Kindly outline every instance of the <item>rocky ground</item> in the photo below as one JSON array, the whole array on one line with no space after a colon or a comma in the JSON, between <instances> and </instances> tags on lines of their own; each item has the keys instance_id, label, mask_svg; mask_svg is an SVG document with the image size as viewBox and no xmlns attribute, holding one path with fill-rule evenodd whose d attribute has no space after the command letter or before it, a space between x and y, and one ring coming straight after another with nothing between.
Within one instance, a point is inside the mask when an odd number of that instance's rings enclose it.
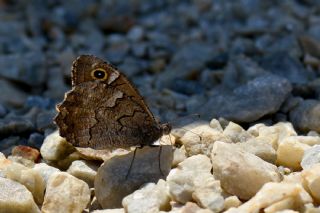
<instances>
[{"instance_id":1,"label":"rocky ground","mask_svg":"<svg viewBox=\"0 0 320 213\"><path fill-rule=\"evenodd\" d=\"M224 0L208 0L178 1L174 0L96 1L46 1L32 0L28 1L0 0L0 131L1 173L0 195L9 200L0 199L0 207L9 208L15 206L14 212L34 211L57 212L59 207L80 213L83 209L122 208L129 212L147 211L198 212L242 212L274 212L286 209L305 212L317 212L316 205L320 203L319 184L320 81L320 5L318 1L305 0L269 1L247 0L228 1ZM124 188L105 172L111 170L121 178L128 170L126 162L118 170L114 166L132 159L132 154L123 150L116 153L95 152L91 150L77 150L57 135L56 127L52 120L56 113L55 105L63 99L64 93L70 89L70 65L79 54L94 54L113 63L134 82L156 116L174 124L182 117L200 113L202 122L198 121L183 127L191 132L176 128L171 135L177 143L163 147L161 162L164 174L159 173L158 148L141 150L141 159L137 158ZM143 158L147 159L146 170L142 170ZM111 193L115 200L105 203ZM143 183L156 182L148 184L136 191ZM103 159L108 161L98 169ZM166 181L157 179L167 175ZM14 192L22 193L13 198Z\"/></svg>"}]
</instances>

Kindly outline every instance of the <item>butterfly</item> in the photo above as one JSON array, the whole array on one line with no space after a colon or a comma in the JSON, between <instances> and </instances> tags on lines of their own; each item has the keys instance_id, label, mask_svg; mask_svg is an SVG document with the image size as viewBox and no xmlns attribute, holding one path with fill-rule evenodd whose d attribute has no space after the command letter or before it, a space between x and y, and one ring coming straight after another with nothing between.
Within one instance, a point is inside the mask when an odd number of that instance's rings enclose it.
<instances>
[{"instance_id":1,"label":"butterfly","mask_svg":"<svg viewBox=\"0 0 320 213\"><path fill-rule=\"evenodd\" d=\"M72 84L72 89L66 93L63 102L57 105L58 114L54 119L59 129L60 135L75 146L99 149L127 148L134 146L140 146L151 145L163 135L169 134L171 130L171 125L167 123L161 124L156 120L138 91L122 73L115 67L109 63L93 55L80 55L73 63L71 74Z\"/></svg>"}]
</instances>

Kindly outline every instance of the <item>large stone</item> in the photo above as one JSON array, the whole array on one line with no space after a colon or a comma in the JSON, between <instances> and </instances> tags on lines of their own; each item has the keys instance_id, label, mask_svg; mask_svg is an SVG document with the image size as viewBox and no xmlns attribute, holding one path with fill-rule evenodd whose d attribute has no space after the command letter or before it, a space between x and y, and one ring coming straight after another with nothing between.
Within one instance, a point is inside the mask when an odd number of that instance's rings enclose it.
<instances>
[{"instance_id":1,"label":"large stone","mask_svg":"<svg viewBox=\"0 0 320 213\"><path fill-rule=\"evenodd\" d=\"M242 205L237 208L232 208L225 212L228 213L253 213L258 212L263 209L268 212L277 212L278 210L289 209L298 208L296 209L302 208L304 204L312 202L312 199L308 193L304 189L300 184L290 183L266 183L256 195L248 201ZM273 209L275 211L270 211Z\"/></svg>"},{"instance_id":2,"label":"large stone","mask_svg":"<svg viewBox=\"0 0 320 213\"><path fill-rule=\"evenodd\" d=\"M302 102L295 108L290 112L290 120L296 128L302 131L306 132L312 130L319 132L320 132L320 102L317 100L306 100Z\"/></svg>"},{"instance_id":3,"label":"large stone","mask_svg":"<svg viewBox=\"0 0 320 213\"><path fill-rule=\"evenodd\" d=\"M311 167L315 164L316 164L320 163L320 145L315 145L305 151L301 161L301 166L303 169L307 169Z\"/></svg>"},{"instance_id":4,"label":"large stone","mask_svg":"<svg viewBox=\"0 0 320 213\"><path fill-rule=\"evenodd\" d=\"M222 117L237 122L250 122L255 121L264 116L270 114L277 112L282 104L290 93L292 88L289 81L280 77L272 75L265 75L254 79L246 84L237 88L230 92L223 91L217 92L213 95L210 98L205 105L201 107L200 114L206 117Z\"/></svg>"},{"instance_id":5,"label":"large stone","mask_svg":"<svg viewBox=\"0 0 320 213\"><path fill-rule=\"evenodd\" d=\"M84 181L80 180L65 172L61 172L51 175L48 181L45 195L44 200L41 211L44 213L59 212L82 212L87 206L90 201L90 197L91 195L90 190L88 186Z\"/></svg>"},{"instance_id":6,"label":"large stone","mask_svg":"<svg viewBox=\"0 0 320 213\"><path fill-rule=\"evenodd\" d=\"M23 185L15 181L8 179L0 177L0 212L7 213L40 213L40 211L38 207L34 201L31 192Z\"/></svg>"},{"instance_id":7,"label":"large stone","mask_svg":"<svg viewBox=\"0 0 320 213\"><path fill-rule=\"evenodd\" d=\"M151 183L149 183L142 187L142 188L127 196L122 200L122 204L124 208L127 213L137 213L152 212L156 212L168 210L170 209L170 203L169 205L170 198L169 194L167 190L167 185L165 181L160 179L157 184Z\"/></svg>"},{"instance_id":8,"label":"large stone","mask_svg":"<svg viewBox=\"0 0 320 213\"><path fill-rule=\"evenodd\" d=\"M208 125L204 124L193 128L187 129L190 130L186 132L180 139L184 146L188 156L190 156L200 154L204 154L208 156L210 156L213 144L217 141L231 142L231 140L226 136L222 132L212 128Z\"/></svg>"},{"instance_id":9,"label":"large stone","mask_svg":"<svg viewBox=\"0 0 320 213\"><path fill-rule=\"evenodd\" d=\"M24 92L15 87L13 84L3 79L0 79L0 89L2 93L2 94L0 97L0 103L7 106L22 107L25 102L27 98L27 93Z\"/></svg>"},{"instance_id":10,"label":"large stone","mask_svg":"<svg viewBox=\"0 0 320 213\"><path fill-rule=\"evenodd\" d=\"M61 160L68 156L71 153L75 151L75 148L63 138L60 136L58 131L55 131L46 137L41 147L40 152L43 158L46 160L50 161Z\"/></svg>"},{"instance_id":11,"label":"large stone","mask_svg":"<svg viewBox=\"0 0 320 213\"><path fill-rule=\"evenodd\" d=\"M306 189L311 195L318 204L320 201L320 172L319 174L320 168L320 163L318 163L307 169L302 171L302 175L301 173L303 185Z\"/></svg>"},{"instance_id":12,"label":"large stone","mask_svg":"<svg viewBox=\"0 0 320 213\"><path fill-rule=\"evenodd\" d=\"M95 163L90 161L80 160L76 160L75 162L74 160L68 169L67 172L72 175L84 181L91 187L93 187L94 179L98 169L99 165Z\"/></svg>"},{"instance_id":13,"label":"large stone","mask_svg":"<svg viewBox=\"0 0 320 213\"><path fill-rule=\"evenodd\" d=\"M36 203L40 205L42 204L44 195L45 187L45 183L41 175L36 171L32 169L26 167L20 164L13 162L5 168L4 172L6 177L10 179L18 182L22 184L31 192Z\"/></svg>"},{"instance_id":14,"label":"large stone","mask_svg":"<svg viewBox=\"0 0 320 213\"><path fill-rule=\"evenodd\" d=\"M134 157L134 151L126 155L115 156L107 161L99 168L94 182L95 194L100 205L104 208L117 208L121 207L121 203L123 198L136 190L145 183L152 182L156 182L160 179L166 177L171 168L173 154L171 146L162 146L160 147L145 147L142 149L137 149ZM161 167L161 171L159 167L159 163Z\"/></svg>"},{"instance_id":15,"label":"large stone","mask_svg":"<svg viewBox=\"0 0 320 213\"><path fill-rule=\"evenodd\" d=\"M281 141L278 147L277 152L277 161L276 159L277 164L283 166L288 167L294 170L298 170L302 169L300 164L302 160L305 151L309 149L311 147L310 146L306 144L300 143L296 136L292 136L286 138Z\"/></svg>"},{"instance_id":16,"label":"large stone","mask_svg":"<svg viewBox=\"0 0 320 213\"><path fill-rule=\"evenodd\" d=\"M256 194L256 193L265 183L270 182L280 182L280 175L278 171L276 166L266 162L261 159L253 154L237 149L231 144L220 142L216 142L213 147L211 158L212 163L213 167L213 173L216 178L221 181L221 185L224 190L229 193L237 196L241 199L249 199Z\"/></svg>"}]
</instances>

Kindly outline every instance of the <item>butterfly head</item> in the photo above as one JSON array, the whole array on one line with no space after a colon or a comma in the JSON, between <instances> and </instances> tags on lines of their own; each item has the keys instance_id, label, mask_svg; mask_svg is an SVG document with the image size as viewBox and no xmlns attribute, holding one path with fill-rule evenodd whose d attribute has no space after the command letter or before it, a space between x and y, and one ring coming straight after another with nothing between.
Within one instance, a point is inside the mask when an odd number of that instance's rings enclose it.
<instances>
[{"instance_id":1,"label":"butterfly head","mask_svg":"<svg viewBox=\"0 0 320 213\"><path fill-rule=\"evenodd\" d=\"M120 74L110 63L106 62L99 58L91 55L81 55L74 61L72 69L72 86L74 86L84 82L93 81L98 81L103 83L110 84L119 77Z\"/></svg>"},{"instance_id":2,"label":"butterfly head","mask_svg":"<svg viewBox=\"0 0 320 213\"><path fill-rule=\"evenodd\" d=\"M164 123L166 124L161 124L161 128L162 132L163 135L167 135L170 134L172 127L169 123Z\"/></svg>"}]
</instances>

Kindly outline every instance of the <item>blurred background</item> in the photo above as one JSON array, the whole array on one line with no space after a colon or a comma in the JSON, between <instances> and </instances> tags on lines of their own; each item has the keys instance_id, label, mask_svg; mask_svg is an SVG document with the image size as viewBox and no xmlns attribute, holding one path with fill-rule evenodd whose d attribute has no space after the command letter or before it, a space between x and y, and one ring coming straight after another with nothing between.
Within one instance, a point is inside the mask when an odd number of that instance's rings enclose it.
<instances>
[{"instance_id":1,"label":"blurred background","mask_svg":"<svg viewBox=\"0 0 320 213\"><path fill-rule=\"evenodd\" d=\"M204 120L221 117L241 124L245 127L260 122L271 124L281 121L290 121L299 132L314 134L320 131L320 11L320 0L270 0L266 1L254 0L98 0L94 1L30 0L26 1L0 0L0 151L9 152L14 145L21 144L39 148L46 134L57 128L52 120L56 113L55 104L63 100L64 93L70 89L70 72L72 61L80 54L93 54L111 62L119 68L137 87L146 100L154 114L163 121L174 121L184 116L199 113Z\"/></svg>"}]
</instances>

